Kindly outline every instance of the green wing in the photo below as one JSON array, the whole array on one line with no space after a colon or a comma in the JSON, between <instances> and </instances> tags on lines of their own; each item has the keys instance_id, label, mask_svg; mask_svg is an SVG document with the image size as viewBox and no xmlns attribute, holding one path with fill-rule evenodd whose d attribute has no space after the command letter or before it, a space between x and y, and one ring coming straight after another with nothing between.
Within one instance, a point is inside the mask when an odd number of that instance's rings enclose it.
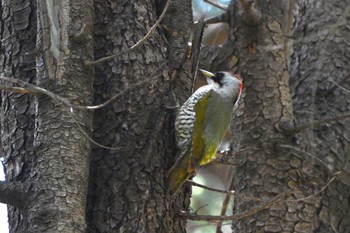
<instances>
[{"instance_id":1,"label":"green wing","mask_svg":"<svg viewBox=\"0 0 350 233\"><path fill-rule=\"evenodd\" d=\"M211 95L212 95L212 91L208 91L208 92L204 94L202 98L195 104L194 109L196 116L196 118L193 131L192 144L192 160L189 166L190 166L188 170L191 170L196 168L208 162L202 161L202 160L209 156L207 155L209 147L207 147L203 131L205 128L204 124L206 112L208 101ZM215 157L216 150L215 148L213 157L214 155Z\"/></svg>"}]
</instances>

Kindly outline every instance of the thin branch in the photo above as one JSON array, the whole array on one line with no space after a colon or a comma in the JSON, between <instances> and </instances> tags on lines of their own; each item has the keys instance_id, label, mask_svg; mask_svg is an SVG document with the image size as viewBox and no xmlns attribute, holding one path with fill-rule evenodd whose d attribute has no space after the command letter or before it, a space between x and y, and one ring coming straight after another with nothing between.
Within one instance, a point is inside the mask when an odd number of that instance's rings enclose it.
<instances>
[{"instance_id":1,"label":"thin branch","mask_svg":"<svg viewBox=\"0 0 350 233\"><path fill-rule=\"evenodd\" d=\"M92 143L99 147L110 150L119 150L123 148L121 147L109 147L101 144L96 141L90 137L88 133L83 129L79 123L75 118L73 112L74 111L70 111L72 115L72 118L74 122L79 130L83 135L85 137Z\"/></svg>"},{"instance_id":2,"label":"thin branch","mask_svg":"<svg viewBox=\"0 0 350 233\"><path fill-rule=\"evenodd\" d=\"M202 209L208 206L208 204L204 204L206 205L203 205L198 208L196 208L198 209L194 211L194 214L196 214Z\"/></svg>"},{"instance_id":3,"label":"thin branch","mask_svg":"<svg viewBox=\"0 0 350 233\"><path fill-rule=\"evenodd\" d=\"M74 113L73 108L82 109L88 109L90 110L89 106L75 106L71 104L71 102L66 99L59 96L45 89L39 87L35 85L16 79L8 78L1 76L0 77L1 80L13 83L19 85L27 86L29 88L28 89L20 87L15 87L0 86L0 90L2 87L6 87L7 88L3 90L8 90L18 92L16 93L29 94L33 94L37 95L40 94L44 94L50 97L57 102L65 104L71 110L69 111L72 115L72 118L74 122L83 135L91 142L96 145L103 148L113 150L120 150L120 148L118 147L111 147L105 146L97 142L90 137L89 136L82 128L79 123L74 117ZM101 106L103 107L121 95L125 93L123 92L119 93L117 94L119 95L114 96L110 99L104 104ZM99 108L94 108L97 109Z\"/></svg>"},{"instance_id":4,"label":"thin branch","mask_svg":"<svg viewBox=\"0 0 350 233\"><path fill-rule=\"evenodd\" d=\"M85 66L90 67L101 63L114 58L117 57L134 50L139 47L148 39L149 39L152 34L163 19L164 18L169 6L172 1L173 0L168 0L163 10L162 14L161 14L156 22L147 33L145 36L132 46L131 47L124 50L119 53L108 56L94 61L89 61L85 62Z\"/></svg>"},{"instance_id":5,"label":"thin branch","mask_svg":"<svg viewBox=\"0 0 350 233\"><path fill-rule=\"evenodd\" d=\"M23 81L18 79L3 77L5 76L0 76L0 80L1 80L19 85L24 87L15 87L0 86L0 90L4 87L4 90L14 91L18 93L27 94L34 94L36 95L43 94L48 96L54 100L62 103L69 107L74 109L87 110L95 110L100 109L104 107L112 102L119 97L122 96L132 89L142 86L146 84L152 83L159 78L159 75L155 75L150 78L140 81L130 85L103 103L98 105L87 106L79 105L73 105L69 100L58 95L50 91L32 84Z\"/></svg>"},{"instance_id":6,"label":"thin branch","mask_svg":"<svg viewBox=\"0 0 350 233\"><path fill-rule=\"evenodd\" d=\"M32 84L26 82L18 79L5 77L1 75L0 78L0 80L22 86L28 89L28 91L32 92L33 93L40 94L40 93L48 96L52 98L52 99L65 104L66 105L72 107L72 105L69 100L68 100L57 95L52 92L45 89Z\"/></svg>"},{"instance_id":7,"label":"thin branch","mask_svg":"<svg viewBox=\"0 0 350 233\"><path fill-rule=\"evenodd\" d=\"M313 121L313 122L301 125L296 127L291 130L293 132L299 132L309 128L313 128L318 127L327 123L331 122L335 122L339 120L345 120L350 117L350 112L347 113L333 117L325 118L326 119L321 119L317 121Z\"/></svg>"},{"instance_id":8,"label":"thin branch","mask_svg":"<svg viewBox=\"0 0 350 233\"><path fill-rule=\"evenodd\" d=\"M218 158L207 164L201 167L207 167L215 165L219 165L217 164L222 165L233 166L233 167L238 165L237 163L226 161L223 159L224 155L222 158Z\"/></svg>"},{"instance_id":9,"label":"thin branch","mask_svg":"<svg viewBox=\"0 0 350 233\"><path fill-rule=\"evenodd\" d=\"M88 135L81 127L78 122L74 117L73 108L85 109L89 109L88 106L73 106L68 100L57 95L45 89L41 88L37 86L23 81L18 79L7 78L2 76L0 76L0 80L13 83L18 85L22 85L27 87L29 88L15 87L9 87L0 85L0 89L12 91L17 93L26 94L36 94L34 95L42 94L46 95L50 97L57 102L65 104L71 110L69 111L72 115L72 118L75 124L81 132L89 141L98 146L107 149L114 150L118 150L121 148L108 147L101 144L97 142L90 137ZM108 105L107 104L113 100L109 99L111 100L105 102L109 102L108 103L102 106ZM118 96L121 94L120 92Z\"/></svg>"},{"instance_id":10,"label":"thin branch","mask_svg":"<svg viewBox=\"0 0 350 233\"><path fill-rule=\"evenodd\" d=\"M327 90L327 94L331 93L336 87L340 88L340 89L349 94L350 92L350 90L347 89L341 86L341 84L345 81L350 78L350 75L349 75L345 77L339 84L334 81L334 79L333 79L329 76L328 78L334 85L335 86L328 91Z\"/></svg>"},{"instance_id":11,"label":"thin branch","mask_svg":"<svg viewBox=\"0 0 350 233\"><path fill-rule=\"evenodd\" d=\"M160 75L154 75L154 76L149 79L148 79L141 81L129 86L122 91L112 97L103 103L99 105L93 106L72 106L74 107L70 109L72 110L74 108L79 109L83 109L94 110L99 109L104 107L110 103L114 100L123 95L128 91L135 88L140 86L144 86L146 84L153 83L153 81L157 80L159 76ZM71 111L72 113L72 117L75 121L77 125L78 128L85 137L91 142L99 147L106 149L113 150L120 150L123 148L121 147L109 147L101 144L96 141L90 137L88 133L83 129L75 118L74 119L73 111Z\"/></svg>"},{"instance_id":12,"label":"thin branch","mask_svg":"<svg viewBox=\"0 0 350 233\"><path fill-rule=\"evenodd\" d=\"M341 86L343 83L344 82L350 78L350 74L347 76L342 80L338 83L335 82L334 79L330 78L329 76L328 79L329 77L332 83L333 81L334 87L330 88L326 93L325 95L328 95L333 92L336 87L337 89L337 87L341 89L347 93L349 93L350 91L350 90L347 89Z\"/></svg>"},{"instance_id":13,"label":"thin branch","mask_svg":"<svg viewBox=\"0 0 350 233\"><path fill-rule=\"evenodd\" d=\"M233 191L233 187L230 187L229 190L222 190L209 187L195 182L191 180L187 180L186 182L194 186L198 187L211 191L219 193L226 194L229 196L235 195L233 196L237 197L241 198L239 199L258 201L262 201L261 198L254 197L250 197L245 195L243 196L237 193L235 193L234 189ZM232 183L231 184L232 186Z\"/></svg>"},{"instance_id":14,"label":"thin branch","mask_svg":"<svg viewBox=\"0 0 350 233\"><path fill-rule=\"evenodd\" d=\"M223 14L210 18L206 19L204 22L205 25L209 24L226 23L229 21L229 15L227 11L226 10Z\"/></svg>"},{"instance_id":15,"label":"thin branch","mask_svg":"<svg viewBox=\"0 0 350 233\"><path fill-rule=\"evenodd\" d=\"M291 149L301 153L316 160L322 164L326 169L327 167L328 172L333 176L334 174L332 170L330 169L326 163L316 156L306 151L300 149L294 146L283 144L279 144L275 146L278 147L287 149Z\"/></svg>"},{"instance_id":16,"label":"thin branch","mask_svg":"<svg viewBox=\"0 0 350 233\"><path fill-rule=\"evenodd\" d=\"M203 0L203 2L205 2L215 7L224 11L226 11L227 7L227 6L218 2L216 2L209 0Z\"/></svg>"},{"instance_id":17,"label":"thin branch","mask_svg":"<svg viewBox=\"0 0 350 233\"><path fill-rule=\"evenodd\" d=\"M193 28L192 37L193 37L192 42L190 57L190 59L192 62L191 70L192 76L192 82L191 86L192 86L191 90L192 94L194 92L194 88L196 81L197 73L199 64L201 47L202 45L202 41L205 25L204 21L205 17L204 14L198 21Z\"/></svg>"},{"instance_id":18,"label":"thin branch","mask_svg":"<svg viewBox=\"0 0 350 233\"><path fill-rule=\"evenodd\" d=\"M217 223L222 221L229 220L233 221L234 220L239 220L253 215L269 207L273 204L277 202L295 192L295 188L288 191L280 194L279 194L273 198L266 202L250 210L237 214L225 216L217 215L197 215L192 213L184 212L186 211L181 211L177 213L179 218L188 220L199 221L205 221Z\"/></svg>"},{"instance_id":19,"label":"thin branch","mask_svg":"<svg viewBox=\"0 0 350 233\"><path fill-rule=\"evenodd\" d=\"M232 195L236 192L232 190L233 191L227 190L228 191L222 190L221 190L209 187L195 182L191 180L187 180L187 183L191 184L191 185L205 189L211 191L225 194Z\"/></svg>"},{"instance_id":20,"label":"thin branch","mask_svg":"<svg viewBox=\"0 0 350 233\"><path fill-rule=\"evenodd\" d=\"M26 87L27 88L19 87L12 87L4 86L0 85L0 89L2 89L17 92L15 93L29 94L33 94L37 95L42 94L46 95L53 99L53 100L64 104L69 108L69 112L72 114L72 118L74 122L83 135L91 142L96 145L103 148L111 150L120 150L120 147L109 147L101 144L97 142L89 136L87 132L81 127L79 123L74 117L74 109L87 110L94 110L102 108L109 104L116 99L132 89L146 84L151 83L159 78L159 75L155 75L150 78L136 83L131 85L127 88L112 97L103 103L99 105L93 106L88 106L74 105L68 100L59 96L52 92L45 89L18 79L3 77L5 76L0 76L0 80L12 83Z\"/></svg>"},{"instance_id":21,"label":"thin branch","mask_svg":"<svg viewBox=\"0 0 350 233\"><path fill-rule=\"evenodd\" d=\"M222 205L222 209L220 215L222 216L226 215L227 210L230 202L231 196L232 195L226 194L225 198ZM230 182L229 190L233 190L234 188L233 176L233 172L231 168L230 173L230 177L229 184ZM222 221L217 224L216 233L220 233L222 232L221 229L223 225L223 221Z\"/></svg>"},{"instance_id":22,"label":"thin branch","mask_svg":"<svg viewBox=\"0 0 350 233\"><path fill-rule=\"evenodd\" d=\"M286 202L298 202L307 200L315 197L319 195L326 190L326 188L337 178L335 177L343 172L341 171L339 171L333 174L335 175L328 181L326 185L322 187L319 191L309 196L302 198L301 198L294 200L286 200Z\"/></svg>"},{"instance_id":23,"label":"thin branch","mask_svg":"<svg viewBox=\"0 0 350 233\"><path fill-rule=\"evenodd\" d=\"M143 86L146 84L148 84L152 83L158 79L160 75L155 75L150 78L140 81L130 85L121 91L117 94L113 96L109 99L103 103L98 105L89 106L85 106L77 105L71 107L78 109L82 109L95 110L100 109L106 106L112 102L116 99L124 95L129 91L136 88Z\"/></svg>"},{"instance_id":24,"label":"thin branch","mask_svg":"<svg viewBox=\"0 0 350 233\"><path fill-rule=\"evenodd\" d=\"M1 85L0 86L0 90L4 90L16 93L23 94L31 94L36 95L41 94L40 92L36 92L26 88L18 87L12 87Z\"/></svg>"}]
</instances>

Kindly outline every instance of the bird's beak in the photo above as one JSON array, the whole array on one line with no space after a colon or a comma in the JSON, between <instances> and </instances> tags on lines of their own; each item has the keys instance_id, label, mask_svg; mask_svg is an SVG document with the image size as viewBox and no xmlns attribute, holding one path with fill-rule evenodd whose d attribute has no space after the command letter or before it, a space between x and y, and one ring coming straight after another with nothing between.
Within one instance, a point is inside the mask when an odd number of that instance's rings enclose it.
<instances>
[{"instance_id":1,"label":"bird's beak","mask_svg":"<svg viewBox=\"0 0 350 233\"><path fill-rule=\"evenodd\" d=\"M213 84L214 82L212 78L216 75L210 72L205 70L199 69L200 72L206 77L208 85L209 84Z\"/></svg>"},{"instance_id":2,"label":"bird's beak","mask_svg":"<svg viewBox=\"0 0 350 233\"><path fill-rule=\"evenodd\" d=\"M198 70L205 76L208 77L213 77L216 75L208 71L201 69Z\"/></svg>"}]
</instances>

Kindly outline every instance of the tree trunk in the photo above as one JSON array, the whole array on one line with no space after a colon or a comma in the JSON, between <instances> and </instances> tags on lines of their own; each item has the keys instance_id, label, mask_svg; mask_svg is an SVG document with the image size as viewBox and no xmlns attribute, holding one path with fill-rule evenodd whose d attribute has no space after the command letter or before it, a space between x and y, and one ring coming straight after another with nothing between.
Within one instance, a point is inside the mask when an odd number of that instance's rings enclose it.
<instances>
[{"instance_id":1,"label":"tree trunk","mask_svg":"<svg viewBox=\"0 0 350 233\"><path fill-rule=\"evenodd\" d=\"M349 145L346 120L341 123L322 124L312 127L318 120L347 113L349 109L349 100L340 89L334 91L334 85L328 77L335 77L334 81L338 83L347 78L349 58L347 52L348 30L345 26L346 2L301 1L298 6L299 12L295 15L296 23L293 59L289 65L290 42L285 40L290 36L291 14L293 1L280 1L272 6L269 2L260 1L258 8L262 14L261 24L244 26L249 19L242 17L242 8L234 8L233 27L236 49L235 54L238 58L244 79L245 91L234 125L236 149L249 148L246 152L233 159L236 163L234 185L236 194L234 211L238 214L255 208L280 193L292 191L292 195L275 202L263 210L233 223L234 232L349 232L349 205L348 201L349 185L349 161L346 156ZM289 87L288 65L292 70L292 88ZM320 15L328 15L325 19L319 21ZM290 88L293 94L293 103L291 98ZM295 116L297 125L292 122ZM337 26L332 33L332 26Z\"/></svg>"},{"instance_id":2,"label":"tree trunk","mask_svg":"<svg viewBox=\"0 0 350 233\"><path fill-rule=\"evenodd\" d=\"M276 2L260 1L255 7L262 15L261 21L257 23L259 13L252 14L251 8L244 9L243 5L244 1L236 1L229 6L231 35L228 42L221 48L207 48L203 54L215 54L201 62L206 66L210 66L212 70L231 69L233 64L238 60L238 72L242 74L244 81L244 92L233 122L234 147L236 151L247 149L231 158L226 158L232 163L237 164L234 168L233 186L236 192L234 212L237 216L256 209L279 194L287 194L263 210L235 222L232 229L237 232L349 232L349 160L346 155L349 148L347 115L349 104L346 94L349 60L347 43L349 36L345 17L349 15L346 2L336 1L300 1L295 16L295 36L291 30L293 19L294 1L280 1ZM335 117L343 121L335 123L331 119L326 123L318 120ZM333 77L334 82L342 84L343 89L336 86L329 77ZM290 81L288 70L290 66L292 76ZM294 53L291 61L289 58L292 50ZM320 15L328 15L320 21Z\"/></svg>"},{"instance_id":3,"label":"tree trunk","mask_svg":"<svg viewBox=\"0 0 350 233\"><path fill-rule=\"evenodd\" d=\"M113 149L108 149L95 146L92 152L88 205L88 232L171 232L171 223L164 221L166 214L166 200L164 196L164 179L166 158L171 157L173 152L168 148L169 128L166 110L167 102L166 97L169 90L169 79L161 74L167 70L166 43L160 33L156 30L148 41L144 42L140 48L117 57L96 67L95 82L95 104L101 104L112 96L123 91L128 90L127 94L120 96L116 102L96 111L94 118L94 140ZM103 1L95 1L94 35L95 41L95 59L122 52L132 46L142 39L157 19L156 11L153 5L148 2L130 1L120 1L116 4Z\"/></svg>"},{"instance_id":4,"label":"tree trunk","mask_svg":"<svg viewBox=\"0 0 350 233\"><path fill-rule=\"evenodd\" d=\"M260 1L256 9L262 14L259 22L259 12L250 15L249 10L237 1L232 8L232 27L234 34L236 49L233 54L239 59L239 72L243 75L245 88L240 107L237 111L233 126L233 130L235 138L234 143L236 150L247 148L248 150L239 154L234 160L236 164L233 181L237 197L235 198L234 213L239 214L251 210L279 194L290 191L289 182L298 177L293 177L291 162L294 158L291 153L279 150L276 146L282 144L287 144L291 143L290 139L286 136L280 128L281 123L289 123L293 121L292 102L289 88L288 57L286 45L284 39L284 35L288 30L288 14L282 14L288 10L288 1L277 1L272 5L266 1ZM257 214L234 222L233 226L234 232L273 232L292 231L295 223L286 221L287 207L286 202L277 202Z\"/></svg>"},{"instance_id":5,"label":"tree trunk","mask_svg":"<svg viewBox=\"0 0 350 233\"><path fill-rule=\"evenodd\" d=\"M1 74L8 77L15 77L25 82L36 83L35 53L36 33L37 29L36 10L36 1L32 0L22 1L3 0L1 7L1 41L0 66ZM35 111L34 95L18 94L2 91L1 94L1 139L3 147L2 156L6 174L6 180L9 182L23 183L30 178L30 173L33 162L34 119ZM12 205L8 205L8 212L10 232L23 232L29 227L28 216L25 211L21 210L13 205L13 202L20 204L12 195L13 200L9 201Z\"/></svg>"},{"instance_id":6,"label":"tree trunk","mask_svg":"<svg viewBox=\"0 0 350 233\"><path fill-rule=\"evenodd\" d=\"M315 160L309 158L309 164L303 163L302 170L303 177L308 181L308 188L315 192L319 192L321 188L327 186L322 192L302 207L298 211L307 212L308 232L350 232L350 195L350 159L349 155L350 141L350 119L341 116L350 111L349 80L350 66L350 49L349 45L350 35L349 25L350 1L312 1L299 1L295 18L294 46L291 67L294 114L299 125L305 127L299 127L301 132L296 137L296 142L299 148L313 155L324 162L326 166ZM339 118L339 121L335 120L322 123L323 119ZM305 219L304 215L303 220L299 220L299 226ZM327 184L334 176L335 178L332 182ZM306 165L315 169L307 169Z\"/></svg>"},{"instance_id":7,"label":"tree trunk","mask_svg":"<svg viewBox=\"0 0 350 233\"><path fill-rule=\"evenodd\" d=\"M22 137L16 136L17 146L7 150L10 162L5 162L8 180L11 186L15 186L17 200L13 204L16 209L10 208L10 232L85 232L85 214L90 148L90 143L85 134L89 135L92 130L92 112L76 110L54 99L39 95L36 99L25 96L21 97L26 105L20 105L17 100L19 95L3 95L3 103L10 104L3 109L2 124L4 145L11 146L8 140L14 140L13 132L17 130ZM18 61L5 63L5 67L22 70L29 68L30 72L2 73L13 78L20 78L24 81L36 81L37 85L62 97L68 99L71 105L91 105L92 95L91 85L93 80L92 71L84 68L84 61L92 58L92 14L91 9L92 1L66 1L52 2L38 1L37 7L33 1L11 1L7 9L9 13L9 19L4 25L9 29L10 35L3 34L3 39L9 36L18 47L8 46L10 57L4 61L10 61L18 56ZM21 119L20 126L10 123L17 119ZM26 64L20 60L24 58L28 59ZM23 41L15 37L20 36L24 37ZM36 59L36 73L34 63ZM31 76L24 77L25 73ZM33 17L37 14L38 18Z\"/></svg>"}]
</instances>

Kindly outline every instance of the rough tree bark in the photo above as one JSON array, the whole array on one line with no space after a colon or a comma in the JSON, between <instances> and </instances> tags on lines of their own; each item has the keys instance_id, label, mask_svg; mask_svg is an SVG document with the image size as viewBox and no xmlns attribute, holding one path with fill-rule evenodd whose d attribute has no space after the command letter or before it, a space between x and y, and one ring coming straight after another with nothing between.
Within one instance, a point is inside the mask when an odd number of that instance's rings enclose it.
<instances>
[{"instance_id":1,"label":"rough tree bark","mask_svg":"<svg viewBox=\"0 0 350 233\"><path fill-rule=\"evenodd\" d=\"M114 103L95 112L94 121L94 139L98 142L113 149L106 149L96 146L92 151L92 157L89 189L88 208L88 232L171 232L171 222L162 221L166 218L166 200L164 194L164 173L166 157L172 154L168 141L168 130L166 106L167 102L166 97L169 90L169 77L161 75L167 71L166 43L160 32L156 31L140 48L113 59L96 67L95 88L95 103L100 104L114 95L124 90L137 85L126 94L122 96ZM126 50L142 39L157 19L155 7L148 1L132 1L126 0L117 2L99 1L94 2L95 15L94 20L95 55L96 59Z\"/></svg>"},{"instance_id":2,"label":"rough tree bark","mask_svg":"<svg viewBox=\"0 0 350 233\"><path fill-rule=\"evenodd\" d=\"M35 103L33 95L17 94L3 91L1 94L1 139L3 146L1 153L6 174L6 180L10 182L24 182L30 178L30 172L32 164L33 152ZM35 65L35 59L36 27L37 23L35 14L36 10L36 1L31 1L1 1L1 44L0 63L1 74L10 77L15 77L26 82L35 83L36 78ZM12 200L8 206L9 225L11 232L21 231L28 228L27 215L17 207L11 204L14 202L20 204L18 200Z\"/></svg>"},{"instance_id":3,"label":"rough tree bark","mask_svg":"<svg viewBox=\"0 0 350 233\"><path fill-rule=\"evenodd\" d=\"M85 214L90 148L89 139L83 135L92 132L92 112L75 110L46 96L39 96L35 99L26 95L4 94L2 100L2 138L7 158L4 163L6 168L6 176L10 186L14 187L16 199L9 208L10 232L84 232L86 227ZM92 71L84 67L84 61L92 58L92 1L38 1L38 5L33 1L4 1L2 7L2 18L7 20L3 22L2 39L9 40L3 46L7 51L2 54L3 60L2 68L7 72L1 72L5 76L31 82L36 81L37 85L60 96L69 100L72 105L91 105L92 95L91 85L93 80Z\"/></svg>"},{"instance_id":4,"label":"rough tree bark","mask_svg":"<svg viewBox=\"0 0 350 233\"><path fill-rule=\"evenodd\" d=\"M291 14L294 1L277 1L273 5L266 1L259 1L258 9L262 14L261 24L250 26L243 26L247 22L239 8L234 8L233 27L237 55L245 81L245 92L240 109L237 113L234 129L236 145L239 149L250 147L255 149L239 156L234 160L238 165L235 169L234 185L237 195L235 202L235 212L239 213L249 210L273 196L291 189L297 189L293 194L253 216L234 222L233 229L238 232L349 232L349 159L347 155L349 146L348 133L348 121L318 125L309 129L311 124L321 119L343 114L349 112L349 100L342 90L335 90L331 78L338 83L348 78L349 68L349 57L346 42L349 38L349 30L345 25L349 11L345 1L300 1L295 19L294 52L293 59L289 65L290 41L285 38L290 38ZM288 65L292 67L292 88L289 87ZM296 126L292 121L296 117ZM326 16L320 20L321 14ZM293 92L293 102L290 96ZM253 198L247 201L247 197Z\"/></svg>"},{"instance_id":5,"label":"rough tree bark","mask_svg":"<svg viewBox=\"0 0 350 233\"><path fill-rule=\"evenodd\" d=\"M299 126L306 125L310 127L300 127L301 132L297 134L296 141L299 148L321 159L326 164L328 169L317 161L307 164L303 161L300 170L303 178L307 183L307 187L313 192L317 191L334 176L336 177L320 195L297 207L294 212L304 213L303 216L298 215L299 223L305 222L305 232L350 232L350 159L349 155L350 141L350 119L340 116L338 121L333 121L318 123L324 119L330 119L350 112L350 84L349 80L350 68L350 49L349 45L350 37L349 19L350 13L350 1L318 1L310 0L308 1L298 1L295 19L294 46L291 66L293 101L294 113ZM333 174L339 172L337 176Z\"/></svg>"},{"instance_id":6,"label":"rough tree bark","mask_svg":"<svg viewBox=\"0 0 350 233\"><path fill-rule=\"evenodd\" d=\"M233 126L235 151L246 148L250 150L227 160L236 164L233 184L236 192L234 212L240 214L253 209L280 193L295 189L294 193L254 215L234 222L233 227L236 232L349 232L349 155L348 119L349 103L347 94L349 69L349 53L348 49L349 31L346 18L349 14L348 1L299 1L297 11L293 11L295 1L261 1L256 5L262 16L260 23L256 23L242 5L246 1L236 1L229 6L231 35L229 42L221 48L207 48L204 52L206 58L214 50L214 56L203 61L204 65L212 67L212 70L231 69L232 62L238 61L238 71L243 75L245 87L240 106L236 114ZM339 116L340 122L331 121L322 123L322 119ZM295 35L292 34L293 12ZM291 81L288 72L289 66L291 71ZM295 52L291 61L290 52ZM311 197L297 202L294 200ZM343 89L336 84L342 84Z\"/></svg>"},{"instance_id":7,"label":"rough tree bark","mask_svg":"<svg viewBox=\"0 0 350 233\"><path fill-rule=\"evenodd\" d=\"M233 127L236 149L251 148L234 159L236 164L233 181L236 194L234 212L241 213L256 208L260 204L277 195L290 190L289 182L297 179L297 175L292 173L293 168L290 162L294 159L291 153L279 150L276 146L280 144L287 144L291 143L289 138L282 132L279 125L283 122L288 123L293 122L292 101L289 88L288 62L285 45L284 36L288 26L287 22L288 18L288 1L275 1L273 5L267 1L259 1L254 14L249 14L249 9L244 9L243 1L236 1L231 10L231 22L236 48L234 52L238 59L240 70L244 78L244 94L242 98L240 107L237 112ZM284 202L279 202L257 214L233 223L233 230L239 232L273 232L292 231L295 223L286 221L287 207ZM259 11L262 17L259 22Z\"/></svg>"}]
</instances>

